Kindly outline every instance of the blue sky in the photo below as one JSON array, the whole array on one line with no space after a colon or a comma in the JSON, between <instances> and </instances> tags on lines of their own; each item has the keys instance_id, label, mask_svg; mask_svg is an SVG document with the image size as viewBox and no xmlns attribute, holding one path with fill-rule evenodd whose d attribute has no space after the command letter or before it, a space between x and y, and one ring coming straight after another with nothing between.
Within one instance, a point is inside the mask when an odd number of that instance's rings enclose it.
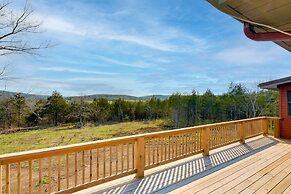
<instances>
[{"instance_id":1,"label":"blue sky","mask_svg":"<svg viewBox=\"0 0 291 194\"><path fill-rule=\"evenodd\" d=\"M60 91L64 96L86 94L126 94L138 96L156 94L170 94L174 92L189 93L194 89L201 94L208 88L218 95L228 90L229 82L242 83L249 87L254 88L257 83L290 75L290 65L291 57L290 53L271 42L255 42L246 38L242 31L242 24L217 10L204 0L159 0L98 0L94 1L62 0L39 0L30 2L35 10L34 17L42 22L42 29L43 33L34 35L33 41L51 41L55 46L40 52L41 56L13 55L0 59L1 64L9 64L9 75L12 79L1 83L2 89L14 91L42 94L50 94L55 90ZM12 2L16 8L20 8L26 1L18 0Z\"/></svg>"}]
</instances>

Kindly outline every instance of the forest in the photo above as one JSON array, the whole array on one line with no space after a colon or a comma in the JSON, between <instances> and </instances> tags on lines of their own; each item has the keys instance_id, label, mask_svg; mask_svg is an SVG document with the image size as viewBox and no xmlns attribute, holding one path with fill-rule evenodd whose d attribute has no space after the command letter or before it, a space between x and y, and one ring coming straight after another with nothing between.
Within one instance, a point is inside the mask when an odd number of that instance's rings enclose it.
<instances>
[{"instance_id":1,"label":"forest","mask_svg":"<svg viewBox=\"0 0 291 194\"><path fill-rule=\"evenodd\" d=\"M73 100L67 100L59 93L55 91L46 100L35 100L27 99L19 93L9 97L1 97L0 108L1 130L32 127L46 127L67 124L73 124L77 127L81 128L87 124L100 125L116 123L128 121L139 121L161 119L167 120L170 126L176 128L223 121L227 121L262 116L278 116L278 93L275 91L266 91L262 90L254 91L248 89L241 84L235 84L231 83L227 92L220 95L215 95L210 89L206 90L203 94L199 94L194 90L189 94L174 93L168 98L164 100L154 97L148 100L141 100L135 101L120 99L110 101L105 98L101 98L88 101L81 97Z\"/></svg>"}]
</instances>

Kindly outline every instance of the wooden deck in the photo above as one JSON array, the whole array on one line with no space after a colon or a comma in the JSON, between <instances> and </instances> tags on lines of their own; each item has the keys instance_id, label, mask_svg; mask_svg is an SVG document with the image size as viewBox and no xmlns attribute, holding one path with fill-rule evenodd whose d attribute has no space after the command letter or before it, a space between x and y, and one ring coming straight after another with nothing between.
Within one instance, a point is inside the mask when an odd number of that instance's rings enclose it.
<instances>
[{"instance_id":1,"label":"wooden deck","mask_svg":"<svg viewBox=\"0 0 291 194\"><path fill-rule=\"evenodd\" d=\"M126 177L87 189L76 193L80 194L107 193L231 193L291 193L291 141L287 140L281 140L270 137L259 136L255 138L247 140L245 144L233 144L211 151L208 157L204 157L200 154L189 158L168 164L146 171L144 179L137 179L132 176Z\"/></svg>"}]
</instances>

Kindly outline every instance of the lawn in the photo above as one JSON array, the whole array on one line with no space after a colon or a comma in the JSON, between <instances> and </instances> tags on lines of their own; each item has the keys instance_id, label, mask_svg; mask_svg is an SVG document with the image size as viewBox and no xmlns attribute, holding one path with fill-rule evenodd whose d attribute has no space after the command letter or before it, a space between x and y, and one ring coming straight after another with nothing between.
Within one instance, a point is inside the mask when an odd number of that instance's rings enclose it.
<instances>
[{"instance_id":1,"label":"lawn","mask_svg":"<svg viewBox=\"0 0 291 194\"><path fill-rule=\"evenodd\" d=\"M0 135L0 154L10 153L50 147L65 145L84 142L93 141L123 136L144 133L163 130L165 129L166 121L162 120L158 120L154 121L127 122L109 125L98 126L96 127L87 127L80 129L72 129L72 126L60 127L54 127L24 132L18 132L10 134L4 134Z\"/></svg>"}]
</instances>

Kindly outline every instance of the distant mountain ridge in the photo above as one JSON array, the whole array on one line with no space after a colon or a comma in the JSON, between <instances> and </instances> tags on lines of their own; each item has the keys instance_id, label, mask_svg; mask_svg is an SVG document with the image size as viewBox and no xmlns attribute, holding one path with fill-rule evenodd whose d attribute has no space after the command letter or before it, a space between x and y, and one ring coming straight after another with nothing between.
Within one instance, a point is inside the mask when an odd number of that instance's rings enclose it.
<instances>
[{"instance_id":1,"label":"distant mountain ridge","mask_svg":"<svg viewBox=\"0 0 291 194\"><path fill-rule=\"evenodd\" d=\"M168 98L170 96L168 95L150 95L138 97L129 95L125 95L109 94L96 94L94 95L85 95L83 96L84 100L89 101L96 99L103 98L105 98L110 101L119 99L120 98L126 100L131 100L135 101L142 100L148 100L152 98L153 97L155 97L161 100L164 100ZM35 94L21 93L22 95L28 99L33 99L37 100L46 99L50 96L46 95L39 95ZM9 97L14 96L14 95L19 92L0 91L0 98L5 97ZM78 100L82 97L80 96L68 96L70 97L65 97L65 99L70 100Z\"/></svg>"}]
</instances>

